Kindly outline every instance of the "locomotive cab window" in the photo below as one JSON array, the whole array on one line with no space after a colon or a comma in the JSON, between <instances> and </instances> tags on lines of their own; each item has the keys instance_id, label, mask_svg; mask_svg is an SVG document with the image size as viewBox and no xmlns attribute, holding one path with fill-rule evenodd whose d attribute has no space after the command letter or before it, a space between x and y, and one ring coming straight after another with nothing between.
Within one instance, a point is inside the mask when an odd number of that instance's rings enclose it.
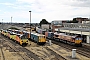
<instances>
[{"instance_id":1,"label":"locomotive cab window","mask_svg":"<svg viewBox=\"0 0 90 60\"><path fill-rule=\"evenodd\" d=\"M79 40L79 38L74 39L77 40Z\"/></svg>"},{"instance_id":2,"label":"locomotive cab window","mask_svg":"<svg viewBox=\"0 0 90 60\"><path fill-rule=\"evenodd\" d=\"M79 38L79 40L82 40L82 38Z\"/></svg>"},{"instance_id":3,"label":"locomotive cab window","mask_svg":"<svg viewBox=\"0 0 90 60\"><path fill-rule=\"evenodd\" d=\"M24 35L20 37L22 38L20 39L26 39L26 36Z\"/></svg>"},{"instance_id":4,"label":"locomotive cab window","mask_svg":"<svg viewBox=\"0 0 90 60\"><path fill-rule=\"evenodd\" d=\"M39 37L42 38L42 36Z\"/></svg>"}]
</instances>

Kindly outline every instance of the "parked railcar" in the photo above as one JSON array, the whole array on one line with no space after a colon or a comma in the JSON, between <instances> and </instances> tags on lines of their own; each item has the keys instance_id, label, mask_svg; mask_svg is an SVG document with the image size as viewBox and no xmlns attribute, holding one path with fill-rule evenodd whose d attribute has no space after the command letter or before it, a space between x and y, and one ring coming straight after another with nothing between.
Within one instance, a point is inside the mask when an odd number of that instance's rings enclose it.
<instances>
[{"instance_id":1,"label":"parked railcar","mask_svg":"<svg viewBox=\"0 0 90 60\"><path fill-rule=\"evenodd\" d=\"M10 38L9 36L10 39L15 41L16 33L12 32L10 32Z\"/></svg>"},{"instance_id":2,"label":"parked railcar","mask_svg":"<svg viewBox=\"0 0 90 60\"><path fill-rule=\"evenodd\" d=\"M12 32L14 30L10 29L8 29L6 30Z\"/></svg>"},{"instance_id":3,"label":"parked railcar","mask_svg":"<svg viewBox=\"0 0 90 60\"><path fill-rule=\"evenodd\" d=\"M24 34L17 34L13 32L10 34L10 39L11 39L16 42L17 42L21 45L23 46L24 44L24 46L28 44L28 40Z\"/></svg>"},{"instance_id":4,"label":"parked railcar","mask_svg":"<svg viewBox=\"0 0 90 60\"><path fill-rule=\"evenodd\" d=\"M17 29L15 34L15 31L9 30L3 30L2 29L1 34L9 38L14 41L19 43L19 44L23 46L24 44L24 46L28 44L28 39L27 39L25 34L16 34L18 33Z\"/></svg>"},{"instance_id":5,"label":"parked railcar","mask_svg":"<svg viewBox=\"0 0 90 60\"><path fill-rule=\"evenodd\" d=\"M16 36L14 40L20 44L21 45L27 45L28 44L28 40L24 34L16 34Z\"/></svg>"},{"instance_id":6,"label":"parked railcar","mask_svg":"<svg viewBox=\"0 0 90 60\"><path fill-rule=\"evenodd\" d=\"M81 36L76 36L78 35L72 36L61 33L57 34L59 33L55 33L54 35L54 39L60 41L61 41L65 43L66 43L77 46L82 46L82 40Z\"/></svg>"},{"instance_id":7,"label":"parked railcar","mask_svg":"<svg viewBox=\"0 0 90 60\"><path fill-rule=\"evenodd\" d=\"M18 34L18 31L20 30L14 30L14 33Z\"/></svg>"},{"instance_id":8,"label":"parked railcar","mask_svg":"<svg viewBox=\"0 0 90 60\"><path fill-rule=\"evenodd\" d=\"M8 38L10 38L10 31L7 31L6 36Z\"/></svg>"},{"instance_id":9,"label":"parked railcar","mask_svg":"<svg viewBox=\"0 0 90 60\"><path fill-rule=\"evenodd\" d=\"M18 30L18 34L23 34L23 31Z\"/></svg>"},{"instance_id":10,"label":"parked railcar","mask_svg":"<svg viewBox=\"0 0 90 60\"><path fill-rule=\"evenodd\" d=\"M46 30L44 29L36 28L36 31L37 33L45 35Z\"/></svg>"},{"instance_id":11,"label":"parked railcar","mask_svg":"<svg viewBox=\"0 0 90 60\"><path fill-rule=\"evenodd\" d=\"M1 32L1 35L4 35L4 30L2 28Z\"/></svg>"},{"instance_id":12,"label":"parked railcar","mask_svg":"<svg viewBox=\"0 0 90 60\"><path fill-rule=\"evenodd\" d=\"M37 29L37 31L36 32L40 34L42 34L42 30L41 29Z\"/></svg>"},{"instance_id":13,"label":"parked railcar","mask_svg":"<svg viewBox=\"0 0 90 60\"><path fill-rule=\"evenodd\" d=\"M54 37L53 35L54 39L54 40L61 41L59 40L65 41L61 39L65 37L62 36L66 34L62 33L56 33L58 32L54 33Z\"/></svg>"},{"instance_id":14,"label":"parked railcar","mask_svg":"<svg viewBox=\"0 0 90 60\"><path fill-rule=\"evenodd\" d=\"M70 44L70 45L81 46L82 46L82 40L81 36L76 35L72 36L71 35L67 35L64 33L60 33L54 32L56 33L50 32L45 32L45 36L49 39L50 39L54 40L59 41Z\"/></svg>"},{"instance_id":15,"label":"parked railcar","mask_svg":"<svg viewBox=\"0 0 90 60\"><path fill-rule=\"evenodd\" d=\"M3 30L2 28L0 31L1 35L3 31Z\"/></svg>"},{"instance_id":16,"label":"parked railcar","mask_svg":"<svg viewBox=\"0 0 90 60\"><path fill-rule=\"evenodd\" d=\"M52 32L45 32L45 34L46 38L51 39L55 39L53 38L54 34L53 32Z\"/></svg>"},{"instance_id":17,"label":"parked railcar","mask_svg":"<svg viewBox=\"0 0 90 60\"><path fill-rule=\"evenodd\" d=\"M7 31L8 30L3 30L3 34L6 38Z\"/></svg>"},{"instance_id":18,"label":"parked railcar","mask_svg":"<svg viewBox=\"0 0 90 60\"><path fill-rule=\"evenodd\" d=\"M28 40L30 40L30 32L27 32L25 31L23 32Z\"/></svg>"},{"instance_id":19,"label":"parked railcar","mask_svg":"<svg viewBox=\"0 0 90 60\"><path fill-rule=\"evenodd\" d=\"M36 33L31 33L31 39L37 43L38 44L42 44L43 46L46 42L46 38L45 35L40 34Z\"/></svg>"}]
</instances>

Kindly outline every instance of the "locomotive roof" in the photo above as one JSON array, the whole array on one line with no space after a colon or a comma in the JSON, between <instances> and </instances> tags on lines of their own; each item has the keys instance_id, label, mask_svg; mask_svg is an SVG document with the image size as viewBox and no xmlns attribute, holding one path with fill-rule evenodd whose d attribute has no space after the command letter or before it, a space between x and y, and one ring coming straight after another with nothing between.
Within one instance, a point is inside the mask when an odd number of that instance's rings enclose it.
<instances>
[{"instance_id":1,"label":"locomotive roof","mask_svg":"<svg viewBox=\"0 0 90 60\"><path fill-rule=\"evenodd\" d=\"M21 36L20 37L24 35L25 34L15 34L17 35Z\"/></svg>"},{"instance_id":2,"label":"locomotive roof","mask_svg":"<svg viewBox=\"0 0 90 60\"><path fill-rule=\"evenodd\" d=\"M52 32L47 32L50 33L54 33Z\"/></svg>"},{"instance_id":3,"label":"locomotive roof","mask_svg":"<svg viewBox=\"0 0 90 60\"><path fill-rule=\"evenodd\" d=\"M2 30L5 32L7 32L7 30Z\"/></svg>"},{"instance_id":4,"label":"locomotive roof","mask_svg":"<svg viewBox=\"0 0 90 60\"><path fill-rule=\"evenodd\" d=\"M77 35L73 36L70 37L74 38L78 36Z\"/></svg>"},{"instance_id":5,"label":"locomotive roof","mask_svg":"<svg viewBox=\"0 0 90 60\"><path fill-rule=\"evenodd\" d=\"M18 30L13 30L16 31L20 31Z\"/></svg>"},{"instance_id":6,"label":"locomotive roof","mask_svg":"<svg viewBox=\"0 0 90 60\"><path fill-rule=\"evenodd\" d=\"M53 34L59 35L68 36L69 37L76 38L78 36L76 35L72 35L74 36L63 34L65 33L55 33Z\"/></svg>"},{"instance_id":7,"label":"locomotive roof","mask_svg":"<svg viewBox=\"0 0 90 60\"><path fill-rule=\"evenodd\" d=\"M44 36L46 35L38 34L38 36Z\"/></svg>"},{"instance_id":8,"label":"locomotive roof","mask_svg":"<svg viewBox=\"0 0 90 60\"><path fill-rule=\"evenodd\" d=\"M35 35L38 36L46 36L41 34L36 33L30 33Z\"/></svg>"},{"instance_id":9,"label":"locomotive roof","mask_svg":"<svg viewBox=\"0 0 90 60\"><path fill-rule=\"evenodd\" d=\"M17 33L11 32L9 33L14 34L15 34Z\"/></svg>"},{"instance_id":10,"label":"locomotive roof","mask_svg":"<svg viewBox=\"0 0 90 60\"><path fill-rule=\"evenodd\" d=\"M25 32L27 31L22 31Z\"/></svg>"},{"instance_id":11,"label":"locomotive roof","mask_svg":"<svg viewBox=\"0 0 90 60\"><path fill-rule=\"evenodd\" d=\"M2 31L6 31L8 30L4 30Z\"/></svg>"},{"instance_id":12,"label":"locomotive roof","mask_svg":"<svg viewBox=\"0 0 90 60\"><path fill-rule=\"evenodd\" d=\"M55 33L53 34L60 35L66 35L63 33Z\"/></svg>"},{"instance_id":13,"label":"locomotive roof","mask_svg":"<svg viewBox=\"0 0 90 60\"><path fill-rule=\"evenodd\" d=\"M31 32L27 32L25 33L29 33Z\"/></svg>"}]
</instances>

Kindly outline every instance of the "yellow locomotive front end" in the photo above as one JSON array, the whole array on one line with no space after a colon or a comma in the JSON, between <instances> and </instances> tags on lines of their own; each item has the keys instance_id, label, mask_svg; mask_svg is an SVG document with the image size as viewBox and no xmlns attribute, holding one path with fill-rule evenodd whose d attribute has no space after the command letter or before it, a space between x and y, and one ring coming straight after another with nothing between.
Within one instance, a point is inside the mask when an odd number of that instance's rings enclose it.
<instances>
[{"instance_id":1,"label":"yellow locomotive front end","mask_svg":"<svg viewBox=\"0 0 90 60\"><path fill-rule=\"evenodd\" d=\"M78 46L82 46L82 38L80 37L76 37L75 40L75 45Z\"/></svg>"},{"instance_id":2,"label":"yellow locomotive front end","mask_svg":"<svg viewBox=\"0 0 90 60\"><path fill-rule=\"evenodd\" d=\"M3 34L6 38L7 31L5 31L7 30L3 31Z\"/></svg>"},{"instance_id":3,"label":"yellow locomotive front end","mask_svg":"<svg viewBox=\"0 0 90 60\"><path fill-rule=\"evenodd\" d=\"M20 35L20 45L25 46L28 44L28 40L25 35Z\"/></svg>"},{"instance_id":4,"label":"yellow locomotive front end","mask_svg":"<svg viewBox=\"0 0 90 60\"><path fill-rule=\"evenodd\" d=\"M41 35L43 36L39 36L39 42L46 42L46 40L45 36Z\"/></svg>"},{"instance_id":5,"label":"yellow locomotive front end","mask_svg":"<svg viewBox=\"0 0 90 60\"><path fill-rule=\"evenodd\" d=\"M21 39L20 41L20 45L27 45L28 43L28 39Z\"/></svg>"},{"instance_id":6,"label":"yellow locomotive front end","mask_svg":"<svg viewBox=\"0 0 90 60\"><path fill-rule=\"evenodd\" d=\"M38 40L39 44L45 45L44 44L46 43L46 39L45 35L40 34L39 37L39 42Z\"/></svg>"}]
</instances>

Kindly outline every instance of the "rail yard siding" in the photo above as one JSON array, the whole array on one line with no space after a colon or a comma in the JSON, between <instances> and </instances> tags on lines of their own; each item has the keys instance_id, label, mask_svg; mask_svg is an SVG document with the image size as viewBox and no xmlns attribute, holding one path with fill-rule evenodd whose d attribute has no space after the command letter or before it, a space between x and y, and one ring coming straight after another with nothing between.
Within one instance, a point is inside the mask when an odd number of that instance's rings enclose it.
<instances>
[{"instance_id":1,"label":"rail yard siding","mask_svg":"<svg viewBox=\"0 0 90 60\"><path fill-rule=\"evenodd\" d=\"M57 45L53 44L55 45L49 46L47 47L52 50L63 57L67 60L73 60L71 57L70 59L72 52L68 52L68 51L62 48ZM90 60L90 58L88 58L77 53L76 54L76 60ZM58 52L57 50L58 48Z\"/></svg>"}]
</instances>

